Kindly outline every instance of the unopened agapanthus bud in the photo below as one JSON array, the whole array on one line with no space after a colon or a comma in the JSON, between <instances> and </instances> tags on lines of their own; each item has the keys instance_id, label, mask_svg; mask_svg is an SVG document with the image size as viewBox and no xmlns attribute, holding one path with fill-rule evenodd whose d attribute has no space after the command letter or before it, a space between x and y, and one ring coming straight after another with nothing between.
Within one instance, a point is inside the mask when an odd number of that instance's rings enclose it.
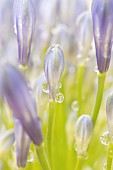
<instances>
[{"instance_id":1,"label":"unopened agapanthus bud","mask_svg":"<svg viewBox=\"0 0 113 170\"><path fill-rule=\"evenodd\" d=\"M76 149L78 157L85 157L86 155L87 148L89 144L92 134L93 130L93 123L91 117L89 115L83 114L85 115L80 116L77 121L75 125L75 133L76 145Z\"/></svg>"},{"instance_id":2,"label":"unopened agapanthus bud","mask_svg":"<svg viewBox=\"0 0 113 170\"><path fill-rule=\"evenodd\" d=\"M28 135L25 131L22 125L21 126L21 122L17 119L14 119L14 123L15 135L16 151L17 162L17 166L20 167L25 167L27 162L28 152L29 154L29 149L31 141L31 140Z\"/></svg>"},{"instance_id":3,"label":"unopened agapanthus bud","mask_svg":"<svg viewBox=\"0 0 113 170\"><path fill-rule=\"evenodd\" d=\"M111 55L112 43L113 25L113 1L111 0L93 0L92 9L93 28L94 37L96 52L97 63L99 72L104 73L102 72L107 72L107 71L109 67Z\"/></svg>"},{"instance_id":4,"label":"unopened agapanthus bud","mask_svg":"<svg viewBox=\"0 0 113 170\"><path fill-rule=\"evenodd\" d=\"M91 47L91 43L93 38L92 26L91 13L90 15L89 11L86 11L82 13L78 16L77 20L77 24L76 22L77 26L78 40L78 52L80 56L81 54L84 58L89 56L88 55L88 54Z\"/></svg>"},{"instance_id":5,"label":"unopened agapanthus bud","mask_svg":"<svg viewBox=\"0 0 113 170\"><path fill-rule=\"evenodd\" d=\"M17 38L18 44L19 61L19 64L23 65L27 65L29 59L31 47L32 40L33 36L35 21L35 19L33 7L31 1L32 0L15 0L14 9L14 27Z\"/></svg>"},{"instance_id":6,"label":"unopened agapanthus bud","mask_svg":"<svg viewBox=\"0 0 113 170\"><path fill-rule=\"evenodd\" d=\"M57 93L58 93L60 85L60 81L62 73L64 69L64 58L63 53L59 45L57 44L52 46L48 49L48 50L45 57L44 65L44 69L47 82L47 83L49 90L49 95L50 99L56 100L55 99Z\"/></svg>"},{"instance_id":7,"label":"unopened agapanthus bud","mask_svg":"<svg viewBox=\"0 0 113 170\"><path fill-rule=\"evenodd\" d=\"M40 145L42 143L43 139L40 124L41 126L39 118L37 116L36 104L32 93L23 75L18 69L11 65L10 65L7 64L0 67L0 93L6 100L13 112L15 118L19 119L23 127L32 140L36 145Z\"/></svg>"},{"instance_id":8,"label":"unopened agapanthus bud","mask_svg":"<svg viewBox=\"0 0 113 170\"><path fill-rule=\"evenodd\" d=\"M107 99L106 106L106 112L108 124L110 136L113 136L113 93L109 95Z\"/></svg>"}]
</instances>

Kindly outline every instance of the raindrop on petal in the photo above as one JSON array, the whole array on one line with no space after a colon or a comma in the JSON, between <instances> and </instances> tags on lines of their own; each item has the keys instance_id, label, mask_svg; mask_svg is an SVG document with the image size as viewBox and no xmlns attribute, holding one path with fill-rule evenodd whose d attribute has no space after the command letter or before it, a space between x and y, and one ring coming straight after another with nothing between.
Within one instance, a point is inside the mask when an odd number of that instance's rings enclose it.
<instances>
[{"instance_id":1,"label":"raindrop on petal","mask_svg":"<svg viewBox=\"0 0 113 170\"><path fill-rule=\"evenodd\" d=\"M49 93L48 87L46 82L45 81L42 85L42 89L44 93Z\"/></svg>"},{"instance_id":2,"label":"raindrop on petal","mask_svg":"<svg viewBox=\"0 0 113 170\"><path fill-rule=\"evenodd\" d=\"M77 112L79 108L78 105L78 101L76 99L74 102L73 100L71 107L73 111Z\"/></svg>"},{"instance_id":3,"label":"raindrop on petal","mask_svg":"<svg viewBox=\"0 0 113 170\"><path fill-rule=\"evenodd\" d=\"M33 162L34 160L34 155L33 151L30 150L28 156L27 162Z\"/></svg>"},{"instance_id":4,"label":"raindrop on petal","mask_svg":"<svg viewBox=\"0 0 113 170\"><path fill-rule=\"evenodd\" d=\"M110 136L108 131L104 132L100 137L100 142L104 145L108 145L110 140Z\"/></svg>"},{"instance_id":5,"label":"raindrop on petal","mask_svg":"<svg viewBox=\"0 0 113 170\"><path fill-rule=\"evenodd\" d=\"M64 95L61 93L57 93L55 98L55 102L62 103L64 100Z\"/></svg>"}]
</instances>

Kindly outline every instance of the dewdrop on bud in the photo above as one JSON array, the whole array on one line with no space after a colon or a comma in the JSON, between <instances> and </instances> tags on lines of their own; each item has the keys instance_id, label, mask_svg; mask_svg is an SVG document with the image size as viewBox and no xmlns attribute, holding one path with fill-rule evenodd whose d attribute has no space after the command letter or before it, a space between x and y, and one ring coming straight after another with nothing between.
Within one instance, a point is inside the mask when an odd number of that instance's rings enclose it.
<instances>
[{"instance_id":1,"label":"dewdrop on bud","mask_svg":"<svg viewBox=\"0 0 113 170\"><path fill-rule=\"evenodd\" d=\"M108 124L110 136L112 137L113 135L113 93L109 95L107 99L106 106L106 112Z\"/></svg>"},{"instance_id":2,"label":"dewdrop on bud","mask_svg":"<svg viewBox=\"0 0 113 170\"><path fill-rule=\"evenodd\" d=\"M90 140L92 136L93 128L93 123L91 117L89 115L83 114L85 115L80 116L77 121L75 125L74 131L76 143L76 147L77 155L79 158L86 158L87 156L87 148L89 144Z\"/></svg>"},{"instance_id":3,"label":"dewdrop on bud","mask_svg":"<svg viewBox=\"0 0 113 170\"><path fill-rule=\"evenodd\" d=\"M49 91L49 98L55 100L56 96L59 93L60 83L61 85L60 81L62 73L64 69L64 58L63 53L59 45L57 44L53 45L48 49L48 50L45 57L44 66L45 75Z\"/></svg>"}]
</instances>

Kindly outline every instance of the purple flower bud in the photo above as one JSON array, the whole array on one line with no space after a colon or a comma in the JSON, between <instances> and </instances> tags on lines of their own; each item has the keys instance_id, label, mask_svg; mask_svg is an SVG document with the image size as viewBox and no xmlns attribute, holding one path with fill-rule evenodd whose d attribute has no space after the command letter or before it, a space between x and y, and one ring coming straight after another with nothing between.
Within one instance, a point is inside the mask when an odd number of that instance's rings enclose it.
<instances>
[{"instance_id":1,"label":"purple flower bud","mask_svg":"<svg viewBox=\"0 0 113 170\"><path fill-rule=\"evenodd\" d=\"M113 94L112 94L108 96L106 104L106 112L108 124L110 136L113 136Z\"/></svg>"},{"instance_id":2,"label":"purple flower bud","mask_svg":"<svg viewBox=\"0 0 113 170\"><path fill-rule=\"evenodd\" d=\"M49 95L50 99L56 100L55 99L55 97L58 92L59 89L61 76L64 69L64 58L63 53L59 45L57 44L52 46L48 49L48 50L45 57L44 65L44 69L47 82L47 84L49 88Z\"/></svg>"},{"instance_id":3,"label":"purple flower bud","mask_svg":"<svg viewBox=\"0 0 113 170\"><path fill-rule=\"evenodd\" d=\"M17 119L14 119L14 123L15 127L14 126L15 130L15 134L16 148L17 164L18 167L25 167L26 165L28 155L29 151L29 147L30 147L31 140L25 131L22 125L21 126L21 122Z\"/></svg>"},{"instance_id":4,"label":"purple flower bud","mask_svg":"<svg viewBox=\"0 0 113 170\"><path fill-rule=\"evenodd\" d=\"M92 10L93 28L94 37L96 52L96 56L97 60L98 70L102 73L107 71L109 67L111 55L112 42L112 38L113 22L113 1L111 0L94 0L92 6Z\"/></svg>"},{"instance_id":5,"label":"purple flower bud","mask_svg":"<svg viewBox=\"0 0 113 170\"><path fill-rule=\"evenodd\" d=\"M86 151L90 141L93 131L93 123L91 117L89 115L85 115L85 114L81 116L80 116L77 121L75 125L75 131L76 147L78 148L76 148L78 156L79 157L86 156L85 153L86 155Z\"/></svg>"},{"instance_id":6,"label":"purple flower bud","mask_svg":"<svg viewBox=\"0 0 113 170\"><path fill-rule=\"evenodd\" d=\"M1 66L0 71L0 92L4 97L12 110L15 118L19 119L23 127L27 133L36 145L40 145L41 144L43 139L40 125L40 121L38 117L37 116L36 104L32 94L24 77L20 71L13 66L6 64L8 65Z\"/></svg>"},{"instance_id":7,"label":"purple flower bud","mask_svg":"<svg viewBox=\"0 0 113 170\"><path fill-rule=\"evenodd\" d=\"M19 61L20 64L23 65L27 65L29 59L31 47L32 38L33 38L34 25L35 21L34 12L32 4L30 0L15 0L14 9L14 27L17 38L18 44Z\"/></svg>"}]
</instances>

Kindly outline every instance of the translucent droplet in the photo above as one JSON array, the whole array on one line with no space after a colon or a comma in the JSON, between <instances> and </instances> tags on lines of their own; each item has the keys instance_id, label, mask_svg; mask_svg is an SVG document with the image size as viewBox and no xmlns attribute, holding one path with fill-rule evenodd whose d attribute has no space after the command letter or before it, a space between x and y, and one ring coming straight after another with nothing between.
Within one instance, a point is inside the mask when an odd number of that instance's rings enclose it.
<instances>
[{"instance_id":1,"label":"translucent droplet","mask_svg":"<svg viewBox=\"0 0 113 170\"><path fill-rule=\"evenodd\" d=\"M62 88L62 83L60 81L59 86L59 88Z\"/></svg>"},{"instance_id":2,"label":"translucent droplet","mask_svg":"<svg viewBox=\"0 0 113 170\"><path fill-rule=\"evenodd\" d=\"M109 153L108 153L110 158L113 158L113 150L110 150Z\"/></svg>"},{"instance_id":3,"label":"translucent droplet","mask_svg":"<svg viewBox=\"0 0 113 170\"><path fill-rule=\"evenodd\" d=\"M78 105L78 101L76 99L74 102L73 100L71 107L73 111L77 112L79 108Z\"/></svg>"},{"instance_id":4,"label":"translucent droplet","mask_svg":"<svg viewBox=\"0 0 113 170\"><path fill-rule=\"evenodd\" d=\"M57 93L55 98L55 102L62 103L64 100L64 95L61 93Z\"/></svg>"},{"instance_id":5,"label":"translucent droplet","mask_svg":"<svg viewBox=\"0 0 113 170\"><path fill-rule=\"evenodd\" d=\"M95 66L94 70L97 74L98 72L98 68L99 67Z\"/></svg>"},{"instance_id":6,"label":"translucent droplet","mask_svg":"<svg viewBox=\"0 0 113 170\"><path fill-rule=\"evenodd\" d=\"M100 142L104 145L108 145L110 140L110 136L108 131L104 132L100 137Z\"/></svg>"},{"instance_id":7,"label":"translucent droplet","mask_svg":"<svg viewBox=\"0 0 113 170\"><path fill-rule=\"evenodd\" d=\"M107 163L105 163L103 167L103 170L107 170Z\"/></svg>"},{"instance_id":8,"label":"translucent droplet","mask_svg":"<svg viewBox=\"0 0 113 170\"><path fill-rule=\"evenodd\" d=\"M15 142L12 146L11 150L12 152L12 154L16 154L16 144Z\"/></svg>"},{"instance_id":9,"label":"translucent droplet","mask_svg":"<svg viewBox=\"0 0 113 170\"><path fill-rule=\"evenodd\" d=\"M48 87L46 82L45 81L42 85L42 89L44 93L49 93Z\"/></svg>"},{"instance_id":10,"label":"translucent droplet","mask_svg":"<svg viewBox=\"0 0 113 170\"><path fill-rule=\"evenodd\" d=\"M77 152L77 157L80 158L84 159L84 160L88 159L88 153L86 151L82 151L80 152L76 150Z\"/></svg>"},{"instance_id":11,"label":"translucent droplet","mask_svg":"<svg viewBox=\"0 0 113 170\"><path fill-rule=\"evenodd\" d=\"M28 156L27 162L33 162L34 160L34 155L33 151L30 150Z\"/></svg>"}]
</instances>

